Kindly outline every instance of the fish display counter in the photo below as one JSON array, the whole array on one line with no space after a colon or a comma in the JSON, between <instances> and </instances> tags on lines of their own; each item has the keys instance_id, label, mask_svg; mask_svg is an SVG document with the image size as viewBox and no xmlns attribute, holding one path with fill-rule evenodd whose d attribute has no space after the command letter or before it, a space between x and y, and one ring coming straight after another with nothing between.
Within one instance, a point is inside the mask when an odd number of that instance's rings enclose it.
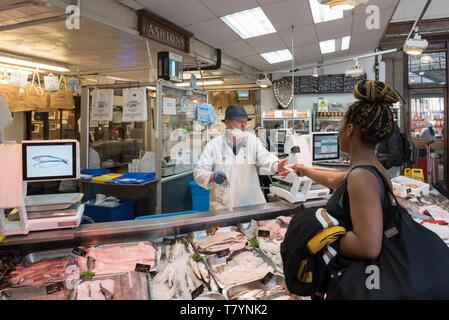
<instances>
[{"instance_id":1,"label":"fish display counter","mask_svg":"<svg viewBox=\"0 0 449 320\"><path fill-rule=\"evenodd\" d=\"M284 283L282 269L258 246L264 236L270 238L270 231L278 241L285 232L268 227L262 222L271 220L282 221L282 227L286 229L291 216L299 212L312 212L325 204L325 199L296 206L283 202L278 202L226 211L196 213L189 215L166 217L144 220L84 225L75 230L35 232L25 236L11 236L0 243L0 252L2 259L2 269L0 283L0 299L19 300L60 300L64 299L81 300L132 300L209 299L303 299L288 293ZM255 231L253 235L245 228L248 224L260 226L262 233ZM246 272L255 268L261 271L256 274ZM232 288L232 294L225 296L226 290Z\"/></svg>"}]
</instances>

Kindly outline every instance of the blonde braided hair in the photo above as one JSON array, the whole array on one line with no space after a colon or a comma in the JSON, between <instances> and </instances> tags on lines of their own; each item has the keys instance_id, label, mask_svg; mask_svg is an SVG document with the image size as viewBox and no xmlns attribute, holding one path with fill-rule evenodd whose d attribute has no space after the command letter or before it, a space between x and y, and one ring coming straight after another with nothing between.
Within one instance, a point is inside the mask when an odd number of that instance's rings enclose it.
<instances>
[{"instance_id":1,"label":"blonde braided hair","mask_svg":"<svg viewBox=\"0 0 449 320\"><path fill-rule=\"evenodd\" d=\"M366 144L373 145L386 140L391 136L394 130L394 118L391 110L392 104L399 101L400 95L392 88L383 82L370 80L364 80L357 83L354 89L354 97L358 100L350 106L345 116L346 122L354 125L360 129L362 141Z\"/></svg>"}]
</instances>

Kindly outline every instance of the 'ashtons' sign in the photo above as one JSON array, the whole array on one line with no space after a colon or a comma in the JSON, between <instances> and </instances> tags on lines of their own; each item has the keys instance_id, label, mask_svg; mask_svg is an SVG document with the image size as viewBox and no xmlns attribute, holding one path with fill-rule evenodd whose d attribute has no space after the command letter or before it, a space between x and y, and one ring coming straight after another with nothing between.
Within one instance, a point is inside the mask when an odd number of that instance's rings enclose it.
<instances>
[{"instance_id":1,"label":"'ashtons' sign","mask_svg":"<svg viewBox=\"0 0 449 320\"><path fill-rule=\"evenodd\" d=\"M188 53L190 50L190 38L194 35L187 31L160 17L145 10L138 10L138 28L140 35L159 42Z\"/></svg>"}]
</instances>

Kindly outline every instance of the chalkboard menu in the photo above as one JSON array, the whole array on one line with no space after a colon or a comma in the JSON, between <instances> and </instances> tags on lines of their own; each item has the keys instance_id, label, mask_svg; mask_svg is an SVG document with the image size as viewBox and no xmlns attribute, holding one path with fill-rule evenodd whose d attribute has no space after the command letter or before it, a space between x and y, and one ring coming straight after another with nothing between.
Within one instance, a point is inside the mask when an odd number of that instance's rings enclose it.
<instances>
[{"instance_id":1,"label":"chalkboard menu","mask_svg":"<svg viewBox=\"0 0 449 320\"><path fill-rule=\"evenodd\" d=\"M322 93L333 93L344 92L344 77L346 77L342 74L334 74L330 75L325 75L319 76L319 92Z\"/></svg>"},{"instance_id":2,"label":"chalkboard menu","mask_svg":"<svg viewBox=\"0 0 449 320\"><path fill-rule=\"evenodd\" d=\"M368 79L367 78L366 74L362 75L362 76L354 78L345 76L344 79L344 92L347 93L352 93L356 84L360 81L364 80Z\"/></svg>"},{"instance_id":3,"label":"chalkboard menu","mask_svg":"<svg viewBox=\"0 0 449 320\"><path fill-rule=\"evenodd\" d=\"M294 80L294 94L304 94L327 93L352 93L356 83L367 78L366 74L356 78L349 77L343 74L333 74L329 75L323 75L318 77L308 76L295 76Z\"/></svg>"}]
</instances>

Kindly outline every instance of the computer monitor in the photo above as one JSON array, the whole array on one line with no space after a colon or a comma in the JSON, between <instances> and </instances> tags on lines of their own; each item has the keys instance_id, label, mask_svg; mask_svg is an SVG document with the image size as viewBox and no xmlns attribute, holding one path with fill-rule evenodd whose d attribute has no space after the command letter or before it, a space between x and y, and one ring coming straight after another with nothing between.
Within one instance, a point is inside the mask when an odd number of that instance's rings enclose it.
<instances>
[{"instance_id":1,"label":"computer monitor","mask_svg":"<svg viewBox=\"0 0 449 320\"><path fill-rule=\"evenodd\" d=\"M55 140L53 141L24 141L22 145L23 181L42 181L65 180L79 179L79 143L75 140Z\"/></svg>"},{"instance_id":2,"label":"computer monitor","mask_svg":"<svg viewBox=\"0 0 449 320\"><path fill-rule=\"evenodd\" d=\"M334 132L335 133L312 133L312 145L313 161L334 160L338 160L340 157L340 150L339 146L338 133Z\"/></svg>"},{"instance_id":3,"label":"computer monitor","mask_svg":"<svg viewBox=\"0 0 449 320\"><path fill-rule=\"evenodd\" d=\"M238 98L238 100L249 100L250 98L250 91L248 90L239 90L237 94Z\"/></svg>"}]
</instances>

